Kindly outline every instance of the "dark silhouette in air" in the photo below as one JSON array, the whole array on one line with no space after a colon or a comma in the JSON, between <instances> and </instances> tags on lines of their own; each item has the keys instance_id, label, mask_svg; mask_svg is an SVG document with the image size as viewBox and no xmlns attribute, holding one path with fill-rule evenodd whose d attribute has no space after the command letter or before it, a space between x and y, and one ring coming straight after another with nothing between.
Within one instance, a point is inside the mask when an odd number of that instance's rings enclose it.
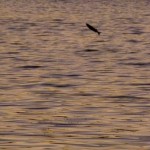
<instances>
[{"instance_id":1,"label":"dark silhouette in air","mask_svg":"<svg viewBox=\"0 0 150 150\"><path fill-rule=\"evenodd\" d=\"M95 28L89 24L87 23L86 22L86 26L91 30L97 33L98 33L99 36L101 32L100 32Z\"/></svg>"}]
</instances>

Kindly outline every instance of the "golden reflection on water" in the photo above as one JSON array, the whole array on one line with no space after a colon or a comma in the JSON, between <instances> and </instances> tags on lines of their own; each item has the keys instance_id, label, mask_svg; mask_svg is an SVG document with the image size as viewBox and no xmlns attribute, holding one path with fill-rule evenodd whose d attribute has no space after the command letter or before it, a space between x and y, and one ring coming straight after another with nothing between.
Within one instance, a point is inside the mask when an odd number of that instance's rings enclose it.
<instances>
[{"instance_id":1,"label":"golden reflection on water","mask_svg":"<svg viewBox=\"0 0 150 150\"><path fill-rule=\"evenodd\" d=\"M83 150L96 150L100 149L105 150L118 150L122 149L135 150L146 150L150 149L150 132L149 87L150 83L149 56L149 34L150 30L149 25L149 8L148 1L136 2L124 2L118 3L118 0L109 2L103 1L85 2L84 0L79 2L70 1L70 2L55 1L51 2L47 1L31 1L30 4L25 1L13 1L0 1L0 11L1 15L0 20L1 35L0 40L1 45L0 50L0 112L1 116L0 131L0 149L14 150L25 149L39 150L50 149L75 150L79 148ZM98 28L102 33L100 37L86 28L85 22L89 22Z\"/></svg>"}]
</instances>

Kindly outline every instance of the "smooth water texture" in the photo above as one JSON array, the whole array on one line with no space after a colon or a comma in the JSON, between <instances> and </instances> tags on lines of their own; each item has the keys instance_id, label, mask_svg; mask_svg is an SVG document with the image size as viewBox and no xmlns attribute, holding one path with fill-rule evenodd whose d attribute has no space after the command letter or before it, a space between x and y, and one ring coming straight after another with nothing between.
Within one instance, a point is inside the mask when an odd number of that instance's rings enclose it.
<instances>
[{"instance_id":1,"label":"smooth water texture","mask_svg":"<svg viewBox=\"0 0 150 150\"><path fill-rule=\"evenodd\" d=\"M0 100L0 149L4 150L107 150L150 150L150 4L149 0L135 0L131 1L113 0L35 0L1 0L0 3ZM102 32L100 36L86 28L86 22L92 25Z\"/></svg>"}]
</instances>

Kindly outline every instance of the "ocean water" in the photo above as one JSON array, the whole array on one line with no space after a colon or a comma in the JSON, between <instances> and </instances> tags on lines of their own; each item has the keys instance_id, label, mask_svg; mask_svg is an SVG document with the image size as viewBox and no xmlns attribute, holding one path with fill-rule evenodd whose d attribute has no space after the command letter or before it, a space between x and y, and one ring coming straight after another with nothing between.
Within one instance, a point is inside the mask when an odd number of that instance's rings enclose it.
<instances>
[{"instance_id":1,"label":"ocean water","mask_svg":"<svg viewBox=\"0 0 150 150\"><path fill-rule=\"evenodd\" d=\"M1 0L0 3L0 103L0 150L75 150L79 149L84 150L150 150L150 10L150 0L133 0L131 1L111 0L31 0ZM97 28L101 32L100 36L86 28L86 22Z\"/></svg>"}]
</instances>

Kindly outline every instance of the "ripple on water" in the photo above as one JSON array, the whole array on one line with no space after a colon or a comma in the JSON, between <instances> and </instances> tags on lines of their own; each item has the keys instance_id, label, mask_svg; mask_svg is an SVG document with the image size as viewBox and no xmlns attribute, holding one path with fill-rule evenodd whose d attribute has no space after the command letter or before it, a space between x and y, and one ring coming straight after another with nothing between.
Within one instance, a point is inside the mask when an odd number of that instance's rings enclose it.
<instances>
[{"instance_id":1,"label":"ripple on water","mask_svg":"<svg viewBox=\"0 0 150 150\"><path fill-rule=\"evenodd\" d=\"M23 66L17 67L22 69L25 70L30 70L35 69L44 68L44 66L34 65L25 65Z\"/></svg>"},{"instance_id":2,"label":"ripple on water","mask_svg":"<svg viewBox=\"0 0 150 150\"><path fill-rule=\"evenodd\" d=\"M75 55L82 57L88 57L97 56L101 54L103 52L99 49L95 49L87 48L83 50L79 50L75 51Z\"/></svg>"},{"instance_id":3,"label":"ripple on water","mask_svg":"<svg viewBox=\"0 0 150 150\"><path fill-rule=\"evenodd\" d=\"M126 62L128 63L122 63L122 64L127 65L131 66L129 65L134 66L146 68L144 67L150 67L150 62L128 62L130 63Z\"/></svg>"},{"instance_id":4,"label":"ripple on water","mask_svg":"<svg viewBox=\"0 0 150 150\"><path fill-rule=\"evenodd\" d=\"M73 84L62 84L48 83L43 83L39 85L46 87L51 87L62 88L66 88L75 87L77 85Z\"/></svg>"}]
</instances>

